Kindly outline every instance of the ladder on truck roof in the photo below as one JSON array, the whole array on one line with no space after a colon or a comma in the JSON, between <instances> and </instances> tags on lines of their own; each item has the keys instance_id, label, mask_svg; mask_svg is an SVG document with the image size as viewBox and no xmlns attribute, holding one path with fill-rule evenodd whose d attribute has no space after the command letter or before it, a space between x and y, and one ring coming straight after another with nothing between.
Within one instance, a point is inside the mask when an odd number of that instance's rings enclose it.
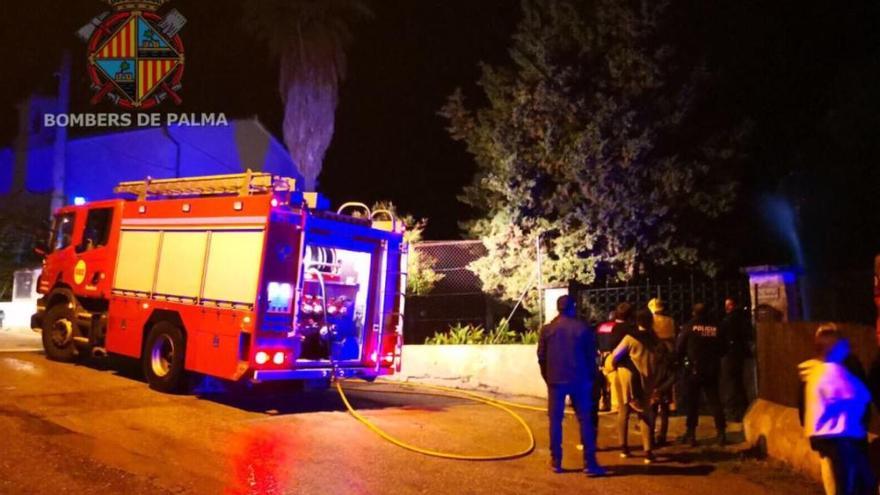
<instances>
[{"instance_id":1,"label":"ladder on truck roof","mask_svg":"<svg viewBox=\"0 0 880 495\"><path fill-rule=\"evenodd\" d=\"M115 194L132 194L137 196L139 201L143 201L152 196L166 197L183 196L228 195L236 194L240 196L286 191L291 192L295 190L295 179L286 177L273 176L272 174L263 172L254 172L249 169L244 173L181 178L159 179L153 179L149 177L145 180L121 182L114 189Z\"/></svg>"}]
</instances>

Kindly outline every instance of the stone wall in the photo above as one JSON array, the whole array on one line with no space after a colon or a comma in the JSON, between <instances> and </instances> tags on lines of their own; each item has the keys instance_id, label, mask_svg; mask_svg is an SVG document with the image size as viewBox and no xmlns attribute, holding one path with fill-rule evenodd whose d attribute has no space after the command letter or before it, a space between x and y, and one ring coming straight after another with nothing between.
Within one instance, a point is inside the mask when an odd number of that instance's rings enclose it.
<instances>
[{"instance_id":1,"label":"stone wall","mask_svg":"<svg viewBox=\"0 0 880 495\"><path fill-rule=\"evenodd\" d=\"M405 381L412 381L506 394L546 398L546 387L537 364L536 345L403 345L402 371L394 375L390 379Z\"/></svg>"},{"instance_id":2,"label":"stone wall","mask_svg":"<svg viewBox=\"0 0 880 495\"><path fill-rule=\"evenodd\" d=\"M796 408L782 405L759 398L750 408L743 422L746 439L749 445L760 445L770 457L782 460L797 470L820 480L820 458L810 447L809 442L803 433Z\"/></svg>"},{"instance_id":3,"label":"stone wall","mask_svg":"<svg viewBox=\"0 0 880 495\"><path fill-rule=\"evenodd\" d=\"M17 301L13 302L0 302L0 309L4 314L4 319L1 327L10 328L30 328L30 317L35 313L36 306L34 301Z\"/></svg>"}]
</instances>

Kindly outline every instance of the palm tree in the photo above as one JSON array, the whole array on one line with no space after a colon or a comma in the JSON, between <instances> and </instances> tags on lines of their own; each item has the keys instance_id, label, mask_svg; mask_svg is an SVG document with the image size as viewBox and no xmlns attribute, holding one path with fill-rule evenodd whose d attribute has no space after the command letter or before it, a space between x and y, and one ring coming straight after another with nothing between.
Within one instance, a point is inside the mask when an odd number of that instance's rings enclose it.
<instances>
[{"instance_id":1,"label":"palm tree","mask_svg":"<svg viewBox=\"0 0 880 495\"><path fill-rule=\"evenodd\" d=\"M280 60L279 90L285 109L283 128L284 140L294 161L304 177L306 190L313 190L334 131L334 119L339 93L339 84L344 80L346 72L346 49L352 39L351 27L358 22L372 17L372 11L360 0L249 0L246 5L245 22L248 29L267 44Z\"/></svg>"}]
</instances>

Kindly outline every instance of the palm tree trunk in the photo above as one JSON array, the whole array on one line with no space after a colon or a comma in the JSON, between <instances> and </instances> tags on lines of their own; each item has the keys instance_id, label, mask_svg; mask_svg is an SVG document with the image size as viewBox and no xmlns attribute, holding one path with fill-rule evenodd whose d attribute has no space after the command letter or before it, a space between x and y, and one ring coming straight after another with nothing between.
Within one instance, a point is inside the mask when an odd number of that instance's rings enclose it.
<instances>
[{"instance_id":1,"label":"palm tree trunk","mask_svg":"<svg viewBox=\"0 0 880 495\"><path fill-rule=\"evenodd\" d=\"M312 40L307 48L301 35L281 56L281 67L280 90L285 109L283 128L284 140L294 162L303 176L305 190L315 190L325 154L333 137L335 112L338 102L338 88L339 78L337 53L332 39L327 38Z\"/></svg>"}]
</instances>

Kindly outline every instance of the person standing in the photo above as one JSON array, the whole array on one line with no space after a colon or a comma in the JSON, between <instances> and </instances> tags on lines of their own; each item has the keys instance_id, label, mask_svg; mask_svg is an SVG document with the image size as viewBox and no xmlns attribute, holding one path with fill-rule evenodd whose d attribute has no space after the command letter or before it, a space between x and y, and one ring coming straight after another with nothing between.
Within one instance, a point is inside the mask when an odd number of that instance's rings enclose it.
<instances>
[{"instance_id":1,"label":"person standing","mask_svg":"<svg viewBox=\"0 0 880 495\"><path fill-rule=\"evenodd\" d=\"M638 330L635 321L635 308L631 303L624 302L617 305L615 312L615 323L612 329L609 345L610 349L616 348L626 335L635 335Z\"/></svg>"},{"instance_id":2,"label":"person standing","mask_svg":"<svg viewBox=\"0 0 880 495\"><path fill-rule=\"evenodd\" d=\"M653 450L654 444L653 434L656 409L655 399L660 391L658 366L662 360L661 356L666 353L666 349L651 329L652 315L647 311L640 311L636 317L638 331L632 335L626 335L612 353L606 363L606 368L618 368L618 374L624 394L620 405L618 425L621 448L621 457L628 458L630 454L628 443L629 416L634 413L638 417L643 446L645 454L644 463L649 464L655 461ZM619 365L628 358L631 368Z\"/></svg>"},{"instance_id":3,"label":"person standing","mask_svg":"<svg viewBox=\"0 0 880 495\"><path fill-rule=\"evenodd\" d=\"M820 325L815 335L816 358L801 363L798 368L803 385L799 403L800 419L811 446L822 458L821 471L826 494L851 495L873 494L877 492L876 480L871 470L868 455L867 426L869 415L870 393L863 381L864 371L859 362L851 355L848 342L834 324Z\"/></svg>"},{"instance_id":4,"label":"person standing","mask_svg":"<svg viewBox=\"0 0 880 495\"><path fill-rule=\"evenodd\" d=\"M727 341L727 351L722 362L722 381L725 394L724 406L730 417L737 421L741 420L748 405L748 401L744 379L745 361L750 357L753 339L753 328L746 313L739 308L736 300L729 296L724 302L725 315L720 324L720 328Z\"/></svg>"},{"instance_id":5,"label":"person standing","mask_svg":"<svg viewBox=\"0 0 880 495\"><path fill-rule=\"evenodd\" d=\"M663 301L659 298L652 298L648 303L648 308L652 315L653 319L653 330L668 353L674 353L675 349L676 326L674 319L664 314L665 308ZM667 439L670 409L672 408L674 391L672 386L657 395L657 419L659 419L659 429L656 444L661 447L667 443Z\"/></svg>"},{"instance_id":6,"label":"person standing","mask_svg":"<svg viewBox=\"0 0 880 495\"><path fill-rule=\"evenodd\" d=\"M617 311L612 311L607 321L600 323L597 329L597 338L599 354L599 366L601 373L601 383L599 407L598 410L602 412L611 412L616 411L617 405L617 397L613 391L613 373L606 373L603 366L606 358L614 348L611 344L613 335L612 332L614 328L620 321L616 319Z\"/></svg>"},{"instance_id":7,"label":"person standing","mask_svg":"<svg viewBox=\"0 0 880 495\"><path fill-rule=\"evenodd\" d=\"M670 344L670 348L674 345L674 341L676 332L676 328L674 319L665 315L665 306L662 300L658 298L652 298L648 303L648 308L652 315L653 321L653 330L659 339Z\"/></svg>"},{"instance_id":8,"label":"person standing","mask_svg":"<svg viewBox=\"0 0 880 495\"><path fill-rule=\"evenodd\" d=\"M597 371L596 361L597 351L595 335L591 328L577 317L574 297L562 296L557 301L558 316L540 330L537 352L538 363L548 390L548 406L551 465L554 472L561 472L562 450L562 422L564 417L566 397L570 397L579 423L584 459L584 472L591 476L601 476L605 474L596 457L596 431L591 418L593 407L593 386Z\"/></svg>"},{"instance_id":9,"label":"person standing","mask_svg":"<svg viewBox=\"0 0 880 495\"><path fill-rule=\"evenodd\" d=\"M719 445L726 445L726 425L724 413L720 402L719 389L720 361L725 352L725 340L717 325L712 322L706 313L705 304L700 303L693 305L692 318L684 327L677 341L676 352L684 363L686 406L687 415L686 424L687 429L681 443L688 443L692 446L697 446L696 429L698 424L701 395L705 395L713 416Z\"/></svg>"},{"instance_id":10,"label":"person standing","mask_svg":"<svg viewBox=\"0 0 880 495\"><path fill-rule=\"evenodd\" d=\"M634 307L626 301L617 305L613 313L613 320L599 332L598 338L602 367L610 394L610 406L608 410L612 412L619 411L621 392L621 386L616 369L603 367L612 350L616 348L625 336L635 334L637 330L634 320Z\"/></svg>"}]
</instances>

